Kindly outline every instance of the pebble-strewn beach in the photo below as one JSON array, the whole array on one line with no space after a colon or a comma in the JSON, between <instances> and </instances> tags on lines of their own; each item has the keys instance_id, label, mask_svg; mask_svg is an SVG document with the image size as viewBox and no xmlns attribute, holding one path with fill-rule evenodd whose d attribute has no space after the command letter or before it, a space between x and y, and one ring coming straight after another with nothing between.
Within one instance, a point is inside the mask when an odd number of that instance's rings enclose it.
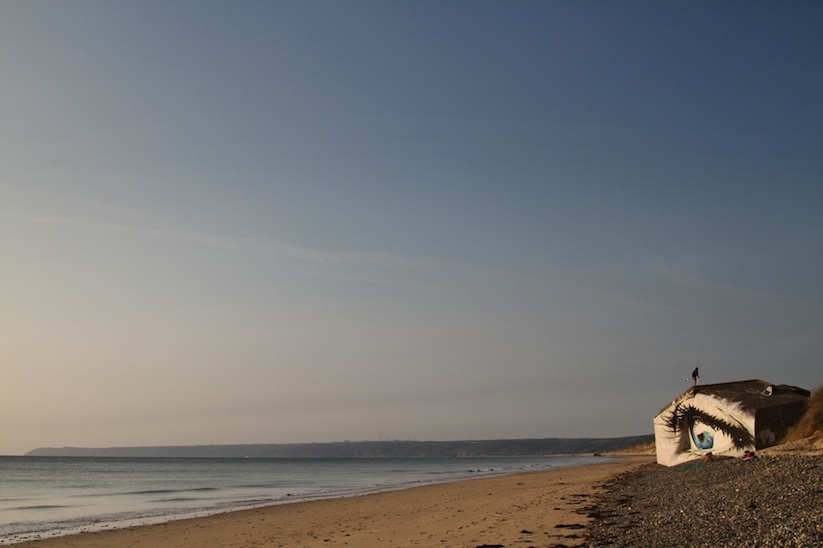
<instances>
[{"instance_id":1,"label":"pebble-strewn beach","mask_svg":"<svg viewBox=\"0 0 823 548\"><path fill-rule=\"evenodd\" d=\"M606 484L607 490L595 499L595 503L584 510L594 521L589 525L587 546L632 547L712 546L717 547L823 547L823 456L774 455L752 460L725 459L668 468L653 463L623 474Z\"/></svg>"}]
</instances>

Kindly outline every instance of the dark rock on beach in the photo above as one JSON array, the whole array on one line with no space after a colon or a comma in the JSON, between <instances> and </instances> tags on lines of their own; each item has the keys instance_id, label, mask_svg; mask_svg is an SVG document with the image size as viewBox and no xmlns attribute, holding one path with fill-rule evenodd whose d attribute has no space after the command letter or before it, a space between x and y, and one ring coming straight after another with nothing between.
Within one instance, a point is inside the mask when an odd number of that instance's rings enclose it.
<instances>
[{"instance_id":1,"label":"dark rock on beach","mask_svg":"<svg viewBox=\"0 0 823 548\"><path fill-rule=\"evenodd\" d=\"M605 485L605 492L597 497L594 504L580 511L592 518L585 547L670 547L674 546L753 547L823 547L823 456L776 455L751 460L727 459L693 463L673 468L652 464L622 475Z\"/></svg>"}]
</instances>

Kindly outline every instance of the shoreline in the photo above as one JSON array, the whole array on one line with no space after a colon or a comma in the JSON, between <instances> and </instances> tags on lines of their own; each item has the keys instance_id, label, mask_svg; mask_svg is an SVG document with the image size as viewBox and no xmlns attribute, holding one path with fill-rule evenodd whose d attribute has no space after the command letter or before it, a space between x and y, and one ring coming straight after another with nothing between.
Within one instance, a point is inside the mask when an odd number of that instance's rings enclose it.
<instances>
[{"instance_id":1,"label":"shoreline","mask_svg":"<svg viewBox=\"0 0 823 548\"><path fill-rule=\"evenodd\" d=\"M414 546L497 546L525 542L546 545L580 546L584 541L582 533L591 519L577 512L584 504L590 502L604 482L653 461L653 457L626 457L614 461L421 486L357 496L281 504L119 529L16 542L9 545L19 548L138 546L142 548L178 547L283 546Z\"/></svg>"}]
</instances>

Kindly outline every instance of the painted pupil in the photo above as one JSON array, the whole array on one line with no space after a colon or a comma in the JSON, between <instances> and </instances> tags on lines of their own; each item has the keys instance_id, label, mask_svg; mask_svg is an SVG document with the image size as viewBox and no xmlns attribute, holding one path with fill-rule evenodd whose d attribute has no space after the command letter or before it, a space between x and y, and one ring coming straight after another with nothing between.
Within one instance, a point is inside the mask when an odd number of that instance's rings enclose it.
<instances>
[{"instance_id":1,"label":"painted pupil","mask_svg":"<svg viewBox=\"0 0 823 548\"><path fill-rule=\"evenodd\" d=\"M705 431L701 433L697 434L692 430L692 437L695 444L698 449L703 450L710 449L713 447L714 437L710 431Z\"/></svg>"}]
</instances>

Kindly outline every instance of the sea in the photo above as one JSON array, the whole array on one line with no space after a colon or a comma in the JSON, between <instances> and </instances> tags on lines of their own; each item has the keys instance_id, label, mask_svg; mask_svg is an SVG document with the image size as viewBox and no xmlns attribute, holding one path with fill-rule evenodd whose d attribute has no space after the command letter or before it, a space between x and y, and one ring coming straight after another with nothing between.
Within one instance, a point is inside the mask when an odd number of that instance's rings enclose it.
<instances>
[{"instance_id":1,"label":"sea","mask_svg":"<svg viewBox=\"0 0 823 548\"><path fill-rule=\"evenodd\" d=\"M0 545L78 533L137 526L249 508L327 498L348 497L415 486L602 462L604 458L574 456L438 458L277 459L52 457L0 457Z\"/></svg>"}]
</instances>

